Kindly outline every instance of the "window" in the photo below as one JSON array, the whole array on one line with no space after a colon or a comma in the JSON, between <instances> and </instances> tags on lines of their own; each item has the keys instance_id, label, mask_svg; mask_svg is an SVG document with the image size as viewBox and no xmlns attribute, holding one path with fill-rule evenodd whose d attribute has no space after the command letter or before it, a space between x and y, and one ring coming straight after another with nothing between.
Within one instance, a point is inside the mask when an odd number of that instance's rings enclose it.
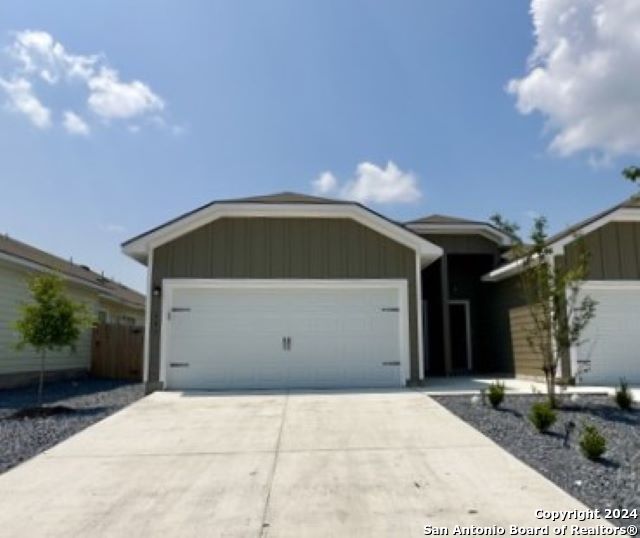
<instances>
[{"instance_id":1,"label":"window","mask_svg":"<svg viewBox=\"0 0 640 538\"><path fill-rule=\"evenodd\" d=\"M120 316L119 323L123 325L127 325L132 326L136 324L136 321L134 317L128 316L122 315L124 316Z\"/></svg>"}]
</instances>

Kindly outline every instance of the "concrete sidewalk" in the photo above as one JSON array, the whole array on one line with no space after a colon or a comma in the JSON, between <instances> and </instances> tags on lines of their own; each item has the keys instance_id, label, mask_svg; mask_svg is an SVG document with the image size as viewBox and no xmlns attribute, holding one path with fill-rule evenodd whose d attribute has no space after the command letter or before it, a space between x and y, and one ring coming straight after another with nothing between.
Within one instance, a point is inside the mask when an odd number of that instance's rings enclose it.
<instances>
[{"instance_id":1,"label":"concrete sidewalk","mask_svg":"<svg viewBox=\"0 0 640 538\"><path fill-rule=\"evenodd\" d=\"M507 377L465 376L452 376L448 377L430 377L425 380L425 385L419 389L427 395L468 395L479 394L481 390L487 389L492 382L498 381L504 384L507 393L516 394L546 394L547 390L544 381ZM585 385L567 386L557 385L557 394L596 394L614 396L617 387L601 385ZM633 385L629 387L635 401L640 401L640 387Z\"/></svg>"},{"instance_id":2,"label":"concrete sidewalk","mask_svg":"<svg viewBox=\"0 0 640 538\"><path fill-rule=\"evenodd\" d=\"M423 526L487 525L547 525L535 517L536 510L579 510L585 507L419 391L393 391L228 394L155 393L0 477L0 537L173 536L280 537L423 536Z\"/></svg>"}]
</instances>

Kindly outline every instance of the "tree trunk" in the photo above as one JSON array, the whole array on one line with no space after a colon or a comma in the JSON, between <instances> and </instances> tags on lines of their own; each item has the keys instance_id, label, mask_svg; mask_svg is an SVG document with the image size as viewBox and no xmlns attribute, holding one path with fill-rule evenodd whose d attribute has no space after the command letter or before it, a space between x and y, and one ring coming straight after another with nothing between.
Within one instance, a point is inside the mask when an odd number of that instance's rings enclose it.
<instances>
[{"instance_id":1,"label":"tree trunk","mask_svg":"<svg viewBox=\"0 0 640 538\"><path fill-rule=\"evenodd\" d=\"M44 379L45 371L45 367L46 351L42 351L40 358L40 371L38 389L37 397L37 401L38 407L42 407L42 402Z\"/></svg>"},{"instance_id":2,"label":"tree trunk","mask_svg":"<svg viewBox=\"0 0 640 538\"><path fill-rule=\"evenodd\" d=\"M556 407L556 369L553 365L548 365L545 369L545 375L547 390L548 401L551 407L554 408Z\"/></svg>"},{"instance_id":3,"label":"tree trunk","mask_svg":"<svg viewBox=\"0 0 640 538\"><path fill-rule=\"evenodd\" d=\"M549 403L552 408L556 408L555 382L555 376L550 374L547 379L547 387L548 397Z\"/></svg>"}]
</instances>

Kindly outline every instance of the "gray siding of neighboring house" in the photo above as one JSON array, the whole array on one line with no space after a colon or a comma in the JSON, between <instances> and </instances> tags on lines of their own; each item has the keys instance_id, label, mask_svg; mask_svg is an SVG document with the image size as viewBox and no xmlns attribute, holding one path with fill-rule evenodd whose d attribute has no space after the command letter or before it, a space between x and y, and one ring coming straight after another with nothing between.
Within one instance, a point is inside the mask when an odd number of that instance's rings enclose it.
<instances>
[{"instance_id":1,"label":"gray siding of neighboring house","mask_svg":"<svg viewBox=\"0 0 640 538\"><path fill-rule=\"evenodd\" d=\"M582 238L590 256L588 280L640 280L640 222L611 222L583 236ZM565 246L565 255L569 264L573 263L579 252L579 241L574 241Z\"/></svg>"},{"instance_id":2,"label":"gray siding of neighboring house","mask_svg":"<svg viewBox=\"0 0 640 538\"><path fill-rule=\"evenodd\" d=\"M221 218L155 249L153 254L152 287L161 286L164 278L176 278L335 279L406 279L408 284L409 324L410 334L411 380L417 382L419 369L417 326L416 283L416 255L414 251L350 219L256 218ZM149 348L149 383L157 382L159 378L161 311L161 298L152 296Z\"/></svg>"}]
</instances>

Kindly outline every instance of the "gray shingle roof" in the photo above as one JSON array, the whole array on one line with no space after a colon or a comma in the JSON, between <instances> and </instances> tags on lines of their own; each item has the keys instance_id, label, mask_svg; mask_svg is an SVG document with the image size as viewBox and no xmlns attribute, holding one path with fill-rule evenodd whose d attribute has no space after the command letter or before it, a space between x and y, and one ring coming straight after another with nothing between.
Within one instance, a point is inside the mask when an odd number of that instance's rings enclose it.
<instances>
[{"instance_id":1,"label":"gray shingle roof","mask_svg":"<svg viewBox=\"0 0 640 538\"><path fill-rule=\"evenodd\" d=\"M342 203L349 203L343 200L339 200L322 197L314 196L293 192L286 191L283 192L267 195L256 196L224 200L218 202L249 203L325 203L329 204Z\"/></svg>"},{"instance_id":2,"label":"gray shingle roof","mask_svg":"<svg viewBox=\"0 0 640 538\"><path fill-rule=\"evenodd\" d=\"M620 209L629 208L640 208L640 195L635 195L608 209L575 224L550 237L547 244L552 244L568 236L573 235L581 229L598 220Z\"/></svg>"},{"instance_id":3,"label":"gray shingle roof","mask_svg":"<svg viewBox=\"0 0 640 538\"><path fill-rule=\"evenodd\" d=\"M427 216L410 221L405 224L481 224L488 225L489 223L479 221L475 221L453 216L438 214L432 214Z\"/></svg>"},{"instance_id":4,"label":"gray shingle roof","mask_svg":"<svg viewBox=\"0 0 640 538\"><path fill-rule=\"evenodd\" d=\"M72 277L91 285L99 287L105 295L112 297L117 300L123 301L142 308L145 306L145 296L121 284L111 280L85 266L76 264L4 235L0 235L0 252L60 273L66 276Z\"/></svg>"}]
</instances>

